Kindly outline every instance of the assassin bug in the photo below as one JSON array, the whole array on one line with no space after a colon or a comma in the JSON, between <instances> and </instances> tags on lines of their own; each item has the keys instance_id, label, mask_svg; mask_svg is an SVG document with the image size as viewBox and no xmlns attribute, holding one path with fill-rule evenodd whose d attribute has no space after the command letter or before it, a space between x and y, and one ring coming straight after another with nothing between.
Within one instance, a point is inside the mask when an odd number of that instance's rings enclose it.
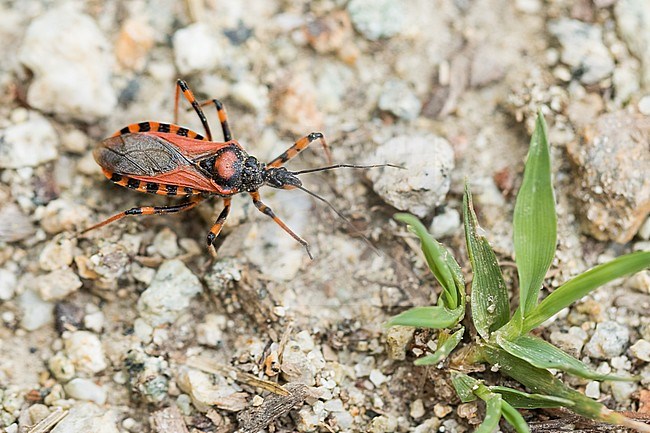
<instances>
[{"instance_id":1,"label":"assassin bug","mask_svg":"<svg viewBox=\"0 0 650 433\"><path fill-rule=\"evenodd\" d=\"M214 244L229 214L232 196L241 193L248 193L257 209L272 219L285 231L305 248L310 258L313 258L307 242L291 230L261 199L258 190L265 185L280 189L300 189L324 202L346 221L345 217L323 198L304 188L297 175L343 167L360 168L375 167L349 164L341 164L295 172L288 171L283 165L316 140L320 141L327 156L331 160L329 148L322 133L313 132L297 141L285 151L268 163L262 163L248 154L232 136L224 106L219 100L214 99L201 103L197 102L185 81L180 79L176 82L174 124L147 121L128 125L98 144L93 153L95 160L101 167L106 177L116 184L141 192L172 196L183 196L188 200L177 205L136 207L119 213L87 229L83 233L101 227L130 215L170 214L190 210L209 197L218 196L223 198L224 207L207 236L207 245L214 256ZM178 125L179 96L182 92L198 116L205 131L205 136ZM215 104L225 142L212 142L212 136L207 119L201 107L210 104Z\"/></svg>"}]
</instances>

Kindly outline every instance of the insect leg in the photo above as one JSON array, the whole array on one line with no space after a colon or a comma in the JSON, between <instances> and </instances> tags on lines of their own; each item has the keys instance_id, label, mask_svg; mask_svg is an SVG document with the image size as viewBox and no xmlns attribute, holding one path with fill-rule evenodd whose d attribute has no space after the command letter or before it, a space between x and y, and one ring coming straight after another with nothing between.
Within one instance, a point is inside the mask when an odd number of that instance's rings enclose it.
<instances>
[{"instance_id":1,"label":"insect leg","mask_svg":"<svg viewBox=\"0 0 650 433\"><path fill-rule=\"evenodd\" d=\"M226 111L224 105L217 99L210 100L199 103L201 107L208 105L212 103L215 105L225 141L230 141L233 139L228 120Z\"/></svg>"},{"instance_id":2,"label":"insect leg","mask_svg":"<svg viewBox=\"0 0 650 433\"><path fill-rule=\"evenodd\" d=\"M272 209L263 203L260 198L259 192L255 191L253 192L249 192L254 204L259 211L273 219L281 228L291 236L298 242L305 247L306 250L309 257L313 260L309 245L306 241L296 234L281 220L276 216Z\"/></svg>"},{"instance_id":3,"label":"insect leg","mask_svg":"<svg viewBox=\"0 0 650 433\"><path fill-rule=\"evenodd\" d=\"M198 205L204 198L200 196L192 197L191 201L171 206L158 206L154 207L150 206L144 207L135 207L119 213L105 220L86 229L81 232L82 234L87 232L104 226L130 215L143 215L164 214L168 214L182 212L190 209Z\"/></svg>"},{"instance_id":4,"label":"insect leg","mask_svg":"<svg viewBox=\"0 0 650 433\"><path fill-rule=\"evenodd\" d=\"M174 124L178 124L178 118L179 96L181 91L184 96L192 106L199 118L204 128L208 141L212 141L211 131L206 117L204 113L187 84L184 80L178 79L176 84L174 114Z\"/></svg>"},{"instance_id":5,"label":"insect leg","mask_svg":"<svg viewBox=\"0 0 650 433\"><path fill-rule=\"evenodd\" d=\"M329 148L322 133L318 132L313 132L295 142L293 146L292 146L280 155L267 164L267 167L279 167L294 157L308 146L315 140L320 140L329 162L331 163L332 160Z\"/></svg>"},{"instance_id":6,"label":"insect leg","mask_svg":"<svg viewBox=\"0 0 650 433\"><path fill-rule=\"evenodd\" d=\"M210 230L209 234L207 236L207 242L208 246L211 250L215 250L213 245L221 230L228 216L230 208L231 202L231 198L224 198L224 207L222 211L218 217L215 223Z\"/></svg>"}]
</instances>

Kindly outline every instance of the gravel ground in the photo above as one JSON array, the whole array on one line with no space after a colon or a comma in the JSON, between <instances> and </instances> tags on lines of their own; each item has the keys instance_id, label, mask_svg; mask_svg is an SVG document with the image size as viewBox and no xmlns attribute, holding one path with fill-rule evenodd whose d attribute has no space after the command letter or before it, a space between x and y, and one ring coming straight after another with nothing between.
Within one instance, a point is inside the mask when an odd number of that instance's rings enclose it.
<instances>
[{"instance_id":1,"label":"gravel ground","mask_svg":"<svg viewBox=\"0 0 650 433\"><path fill-rule=\"evenodd\" d=\"M464 177L469 177L481 223L502 261L508 283L513 287L511 216L535 113L541 106L550 125L559 218L559 249L547 283L551 288L587 268L631 250L650 250L650 5L646 0L370 0L128 1L0 0L0 425L9 433L32 431L73 432L229 432L233 431L408 432L466 432L480 420L482 407L458 402L443 371L416 367L411 364L436 339L433 334L406 328L384 329L385 320L409 306L431 304L439 290L417 252L417 241L390 218L396 210L413 212L431 225L432 232L452 248L460 262L467 264L459 215ZM219 241L219 260L211 261L203 240L223 205L217 198L181 216L133 217L80 236L77 232L119 211L139 205L165 205L171 199L138 193L110 184L92 158L93 145L128 124L148 120L172 123L175 79L185 78L200 100L218 97L225 103L234 135L251 154L268 161L312 130L325 133L336 163L395 163L406 169L342 170L301 176L307 187L329 199L352 223L353 229L322 204L299 191L261 190L264 199L289 226L311 243L315 259L310 261L303 248L257 211L248 198L238 195ZM565 378L577 388L615 409L650 412L650 271L599 290L542 327L541 335L602 371L640 373L641 381L608 384ZM292 169L322 166L328 161L316 145L289 164ZM183 100L179 123L202 134L200 121ZM205 107L214 132L219 130L214 107ZM532 411L524 415L533 422L550 415Z\"/></svg>"}]
</instances>

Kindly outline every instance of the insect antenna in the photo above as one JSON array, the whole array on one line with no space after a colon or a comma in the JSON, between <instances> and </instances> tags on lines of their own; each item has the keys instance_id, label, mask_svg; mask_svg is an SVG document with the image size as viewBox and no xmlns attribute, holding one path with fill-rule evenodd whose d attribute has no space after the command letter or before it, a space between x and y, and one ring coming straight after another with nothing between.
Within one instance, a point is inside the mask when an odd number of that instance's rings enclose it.
<instances>
[{"instance_id":1,"label":"insect antenna","mask_svg":"<svg viewBox=\"0 0 650 433\"><path fill-rule=\"evenodd\" d=\"M391 167L395 168L404 169L405 168L394 164L386 164L359 165L355 164L339 164L328 166L309 169L302 170L293 172L290 174L297 175L330 170L341 168L345 168L366 169L384 167Z\"/></svg>"},{"instance_id":2,"label":"insect antenna","mask_svg":"<svg viewBox=\"0 0 650 433\"><path fill-rule=\"evenodd\" d=\"M369 247L378 255L380 254L376 247L372 244L366 236L357 229L351 221L347 218L329 202L329 201L315 193L307 189L302 186L295 185L295 187L303 191L324 203L332 210L353 229L356 234L360 236Z\"/></svg>"}]
</instances>

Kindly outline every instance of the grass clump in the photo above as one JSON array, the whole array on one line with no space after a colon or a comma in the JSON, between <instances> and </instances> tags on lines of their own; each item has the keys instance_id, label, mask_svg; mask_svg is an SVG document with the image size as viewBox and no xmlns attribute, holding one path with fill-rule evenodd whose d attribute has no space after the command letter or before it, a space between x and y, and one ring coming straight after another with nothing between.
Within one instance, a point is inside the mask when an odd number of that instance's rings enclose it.
<instances>
[{"instance_id":1,"label":"grass clump","mask_svg":"<svg viewBox=\"0 0 650 433\"><path fill-rule=\"evenodd\" d=\"M519 433L530 432L528 425L516 409L564 407L580 415L596 420L635 429L641 432L650 432L650 426L633 420L611 410L562 383L549 371L553 369L591 380L631 380L635 379L601 374L530 332L552 316L597 288L613 280L650 267L650 251L635 252L598 266L566 282L539 303L539 293L554 256L557 239L557 220L551 174L551 163L546 124L540 111L531 141L523 182L517 197L514 213L514 246L519 279L519 305L512 315L507 289L494 252L485 237L480 234L469 187L465 187L463 209L466 242L473 275L469 305L471 309L472 323L477 335L476 340L461 345L466 329L460 325L467 309L465 283L460 267L448 250L434 239L416 217L408 214L396 214L395 219L405 223L418 236L429 267L442 287L437 305L413 308L393 318L388 324L439 329L437 351L415 361L417 365L438 364L455 351L459 356L451 356L445 366L451 370L452 382L463 403L479 399L485 401L486 417L474 432L489 433L495 430L502 417ZM462 371L474 371L472 364L486 364L524 385L530 393L499 386L488 386Z\"/></svg>"}]
</instances>

